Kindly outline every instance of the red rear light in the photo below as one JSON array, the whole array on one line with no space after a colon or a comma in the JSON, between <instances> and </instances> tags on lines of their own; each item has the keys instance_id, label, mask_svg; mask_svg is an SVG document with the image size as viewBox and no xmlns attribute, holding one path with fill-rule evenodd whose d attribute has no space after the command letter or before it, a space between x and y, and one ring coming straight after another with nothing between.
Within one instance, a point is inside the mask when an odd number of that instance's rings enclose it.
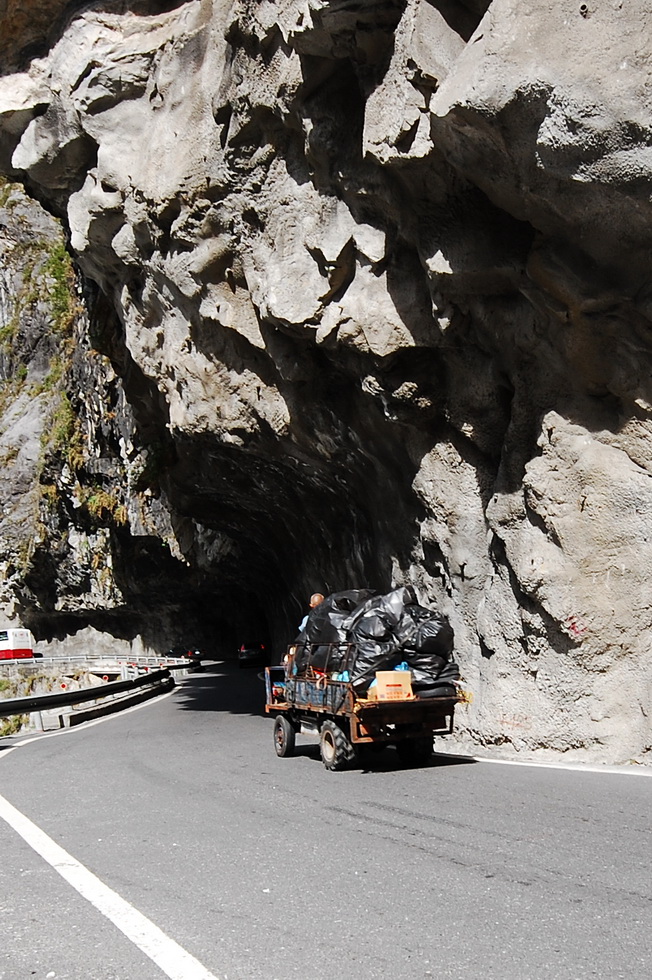
<instances>
[{"instance_id":1,"label":"red rear light","mask_svg":"<svg viewBox=\"0 0 652 980\"><path fill-rule=\"evenodd\" d=\"M261 644L261 650L264 650L265 649L265 645L263 644Z\"/></svg>"},{"instance_id":2,"label":"red rear light","mask_svg":"<svg viewBox=\"0 0 652 980\"><path fill-rule=\"evenodd\" d=\"M240 652L244 652L245 648L244 644L242 644L240 648Z\"/></svg>"}]
</instances>

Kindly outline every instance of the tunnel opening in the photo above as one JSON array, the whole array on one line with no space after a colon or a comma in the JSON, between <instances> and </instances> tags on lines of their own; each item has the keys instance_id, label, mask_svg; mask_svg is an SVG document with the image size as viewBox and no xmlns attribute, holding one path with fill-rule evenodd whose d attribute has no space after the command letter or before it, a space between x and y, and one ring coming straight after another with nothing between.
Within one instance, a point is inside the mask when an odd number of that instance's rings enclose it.
<instances>
[{"instance_id":1,"label":"tunnel opening","mask_svg":"<svg viewBox=\"0 0 652 980\"><path fill-rule=\"evenodd\" d=\"M210 571L202 573L171 556L161 541L153 538L128 538L124 535L121 542L113 541L111 549L114 579L122 602L100 609L91 609L87 594L71 595L70 579L59 579L51 561L40 559L25 580L31 594L22 611L21 622L32 631L37 641L65 641L88 629L106 635L106 647L112 639L132 645L136 641L149 653L162 656L174 649L199 649L210 659L235 659L239 644L252 637L274 648L264 595L261 590L248 588ZM67 589L66 604L59 604L57 586Z\"/></svg>"}]
</instances>

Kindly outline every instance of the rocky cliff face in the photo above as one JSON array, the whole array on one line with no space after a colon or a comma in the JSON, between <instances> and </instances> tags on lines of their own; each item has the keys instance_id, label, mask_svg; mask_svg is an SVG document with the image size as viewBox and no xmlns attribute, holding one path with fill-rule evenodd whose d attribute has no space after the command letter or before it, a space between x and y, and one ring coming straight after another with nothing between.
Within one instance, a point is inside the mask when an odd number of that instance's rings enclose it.
<instances>
[{"instance_id":1,"label":"rocky cliff face","mask_svg":"<svg viewBox=\"0 0 652 980\"><path fill-rule=\"evenodd\" d=\"M443 608L454 625L461 668L475 699L460 716L464 732L476 742L611 761L648 760L651 743L652 401L650 392L652 176L651 79L644 41L652 16L643 3L518 0L263 0L68 4L33 0L16 13L0 5L0 169L61 220L81 277L86 313L75 313L71 349L61 380L70 412L66 451L51 451L38 476L50 508L24 565L6 585L22 615L47 637L87 627L160 648L174 630L233 641L247 632L269 630L278 647L292 636L310 591L413 583L422 602Z\"/></svg>"}]
</instances>

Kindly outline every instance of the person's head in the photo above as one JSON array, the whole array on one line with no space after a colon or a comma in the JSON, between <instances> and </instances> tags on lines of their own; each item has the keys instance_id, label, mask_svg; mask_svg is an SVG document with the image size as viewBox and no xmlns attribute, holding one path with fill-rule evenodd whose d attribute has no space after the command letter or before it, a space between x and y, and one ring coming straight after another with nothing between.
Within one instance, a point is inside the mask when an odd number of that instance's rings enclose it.
<instances>
[{"instance_id":1,"label":"person's head","mask_svg":"<svg viewBox=\"0 0 652 980\"><path fill-rule=\"evenodd\" d=\"M310 609L314 608L322 602L324 601L324 596L320 593L315 593L311 595L309 602Z\"/></svg>"}]
</instances>

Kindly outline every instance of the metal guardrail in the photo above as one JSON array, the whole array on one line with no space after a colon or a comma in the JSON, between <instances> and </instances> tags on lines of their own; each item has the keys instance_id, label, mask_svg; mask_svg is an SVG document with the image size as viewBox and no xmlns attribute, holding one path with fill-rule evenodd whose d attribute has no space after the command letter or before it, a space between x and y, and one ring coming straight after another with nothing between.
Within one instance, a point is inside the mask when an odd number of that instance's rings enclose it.
<instances>
[{"instance_id":1,"label":"metal guardrail","mask_svg":"<svg viewBox=\"0 0 652 980\"><path fill-rule=\"evenodd\" d=\"M93 664L145 667L157 666L161 669L177 669L197 662L187 658L172 658L148 656L112 657L104 655L88 655L54 657L47 657L37 656L33 658L0 659L0 667L4 665L24 665L55 666Z\"/></svg>"},{"instance_id":2,"label":"metal guardrail","mask_svg":"<svg viewBox=\"0 0 652 980\"><path fill-rule=\"evenodd\" d=\"M193 668L198 663L185 658L166 662L160 658L143 657L112 659L105 657L85 657L46 658L3 660L0 664L42 666L67 666L84 664L108 672L140 671L136 676L112 682L107 682L77 690L0 700L0 718L37 712L103 699L139 688L169 682L173 685L172 671Z\"/></svg>"},{"instance_id":3,"label":"metal guardrail","mask_svg":"<svg viewBox=\"0 0 652 980\"><path fill-rule=\"evenodd\" d=\"M131 680L106 683L75 691L69 691L52 694L21 698L7 699L0 701L0 718L40 711L87 702L132 690L146 685L162 684L167 680L173 681L169 668L142 675Z\"/></svg>"}]
</instances>

